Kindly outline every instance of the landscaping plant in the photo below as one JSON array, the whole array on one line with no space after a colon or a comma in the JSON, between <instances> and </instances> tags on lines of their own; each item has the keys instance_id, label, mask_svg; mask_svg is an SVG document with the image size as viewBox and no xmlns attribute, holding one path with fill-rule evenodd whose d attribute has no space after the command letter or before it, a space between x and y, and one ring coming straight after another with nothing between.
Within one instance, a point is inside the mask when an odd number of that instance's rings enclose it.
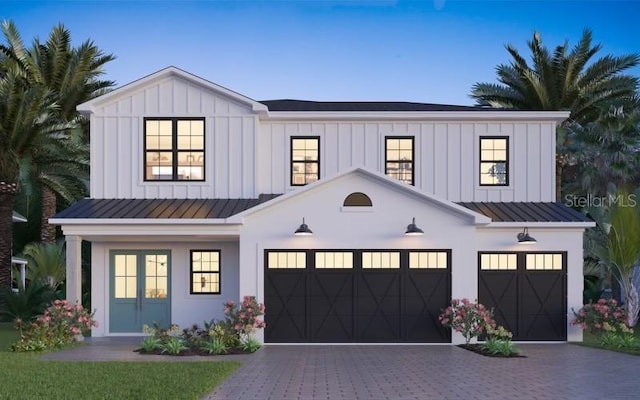
<instances>
[{"instance_id":1,"label":"landscaping plant","mask_svg":"<svg viewBox=\"0 0 640 400\"><path fill-rule=\"evenodd\" d=\"M20 332L20 339L12 346L12 350L17 352L28 351L41 351L49 349L63 347L76 341L76 338L92 327L97 326L97 322L93 318L93 314L84 309L82 305L78 304L73 304L66 300L55 300L53 304L45 310L43 314L37 317L35 321L27 323L21 320L16 320L16 326Z\"/></svg>"},{"instance_id":2,"label":"landscaping plant","mask_svg":"<svg viewBox=\"0 0 640 400\"><path fill-rule=\"evenodd\" d=\"M519 353L511 341L513 334L502 326L495 327L491 326L487 330L487 339L482 345L483 350L493 355L508 356Z\"/></svg>"},{"instance_id":3,"label":"landscaping plant","mask_svg":"<svg viewBox=\"0 0 640 400\"><path fill-rule=\"evenodd\" d=\"M488 329L496 327L492 311L488 309L483 305L478 303L472 303L468 298L463 299L453 299L450 306L446 308L439 318L440 323L446 328L450 328L463 334L467 345L469 344L472 338L476 338L487 333Z\"/></svg>"},{"instance_id":4,"label":"landscaping plant","mask_svg":"<svg viewBox=\"0 0 640 400\"><path fill-rule=\"evenodd\" d=\"M626 310L620 307L615 299L600 299L595 303L589 303L583 306L577 313L574 311L575 319L570 323L573 325L578 325L583 329L595 334L601 334L607 332L632 332L633 330L626 325L627 319Z\"/></svg>"}]
</instances>

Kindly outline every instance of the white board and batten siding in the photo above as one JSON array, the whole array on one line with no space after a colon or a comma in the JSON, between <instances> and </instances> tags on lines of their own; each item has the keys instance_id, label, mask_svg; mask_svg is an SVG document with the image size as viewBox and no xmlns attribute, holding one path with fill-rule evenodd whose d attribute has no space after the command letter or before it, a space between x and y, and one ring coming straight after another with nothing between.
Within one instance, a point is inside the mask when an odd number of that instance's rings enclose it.
<instances>
[{"instance_id":1,"label":"white board and batten siding","mask_svg":"<svg viewBox=\"0 0 640 400\"><path fill-rule=\"evenodd\" d=\"M171 77L123 95L96 109L91 115L91 198L215 198L254 197L256 184L256 138L258 118L249 106L177 77ZM205 117L205 182L156 182L144 181L144 117Z\"/></svg>"},{"instance_id":2,"label":"white board and batten siding","mask_svg":"<svg viewBox=\"0 0 640 400\"><path fill-rule=\"evenodd\" d=\"M259 125L257 193L283 193L294 189L290 184L291 136L318 136L320 140L320 179L336 175L354 167L361 167L384 173L385 163L385 136L414 136L415 158L415 186L423 191L454 201L555 201L555 123L530 121L499 122L473 121L464 122L432 121L391 122L383 121L276 121L262 120ZM479 140L481 136L505 136L509 138L509 186L479 186Z\"/></svg>"}]
</instances>

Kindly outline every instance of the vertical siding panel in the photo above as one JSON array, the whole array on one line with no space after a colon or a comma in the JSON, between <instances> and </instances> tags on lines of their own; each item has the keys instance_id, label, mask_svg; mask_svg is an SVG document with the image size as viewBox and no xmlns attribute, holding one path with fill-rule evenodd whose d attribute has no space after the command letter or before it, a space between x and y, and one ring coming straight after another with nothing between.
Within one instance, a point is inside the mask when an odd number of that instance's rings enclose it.
<instances>
[{"instance_id":1,"label":"vertical siding panel","mask_svg":"<svg viewBox=\"0 0 640 400\"><path fill-rule=\"evenodd\" d=\"M255 133L254 129L255 125L255 121L254 117L243 117L241 121L242 129L242 191L240 195L244 198L252 197L254 193L255 178L256 148Z\"/></svg>"},{"instance_id":2,"label":"vertical siding panel","mask_svg":"<svg viewBox=\"0 0 640 400\"><path fill-rule=\"evenodd\" d=\"M215 96L214 106L216 115L229 115L230 113L230 105L228 101L226 101L218 96Z\"/></svg>"},{"instance_id":3,"label":"vertical siding panel","mask_svg":"<svg viewBox=\"0 0 640 400\"><path fill-rule=\"evenodd\" d=\"M512 186L515 192L514 201L528 201L528 195L527 193L528 189L528 173L527 175L528 166L530 162L529 157L527 138L527 125L522 123L516 123L514 129L514 133L512 138L513 146L512 144L513 153L511 156L511 164L512 172L511 174Z\"/></svg>"},{"instance_id":4,"label":"vertical siding panel","mask_svg":"<svg viewBox=\"0 0 640 400\"><path fill-rule=\"evenodd\" d=\"M129 193L132 198L144 198L144 191L141 184L143 181L144 168L143 161L143 134L142 125L143 117L132 117L130 123L130 143L132 148L131 161L131 174Z\"/></svg>"},{"instance_id":5,"label":"vertical siding panel","mask_svg":"<svg viewBox=\"0 0 640 400\"><path fill-rule=\"evenodd\" d=\"M527 174L528 178L527 185L527 197L528 201L540 201L541 174L540 167L541 154L540 153L540 124L535 124L531 123L527 125L527 153L528 151Z\"/></svg>"},{"instance_id":6,"label":"vertical siding panel","mask_svg":"<svg viewBox=\"0 0 640 400\"><path fill-rule=\"evenodd\" d=\"M364 144L363 148L364 154L364 165L369 169L380 172L384 172L381 168L381 159L379 155L381 152L379 148L381 141L378 134L378 125L374 123L366 123L364 127L365 130L364 135Z\"/></svg>"},{"instance_id":7,"label":"vertical siding panel","mask_svg":"<svg viewBox=\"0 0 640 400\"><path fill-rule=\"evenodd\" d=\"M448 184L447 179L447 133L447 124L441 123L435 124L434 139L434 193L439 196L446 197Z\"/></svg>"},{"instance_id":8,"label":"vertical siding panel","mask_svg":"<svg viewBox=\"0 0 640 400\"><path fill-rule=\"evenodd\" d=\"M463 124L461 128L460 153L460 201L474 201L474 190L477 170L474 163L474 142L476 141L472 124Z\"/></svg>"},{"instance_id":9,"label":"vertical siding panel","mask_svg":"<svg viewBox=\"0 0 640 400\"><path fill-rule=\"evenodd\" d=\"M185 116L189 115L188 108L188 85L184 82L178 79L173 79L173 93L174 97L173 99L174 103L173 108L173 115L178 116Z\"/></svg>"},{"instance_id":10,"label":"vertical siding panel","mask_svg":"<svg viewBox=\"0 0 640 400\"><path fill-rule=\"evenodd\" d=\"M288 164L289 156L285 154L288 148L284 125L280 123L272 124L272 139L270 151L272 168L271 183L272 181L272 193L283 193L286 191L286 187L290 184Z\"/></svg>"},{"instance_id":11,"label":"vertical siding panel","mask_svg":"<svg viewBox=\"0 0 640 400\"><path fill-rule=\"evenodd\" d=\"M213 116L215 113L215 97L210 93L206 92L202 92L201 97L201 110L203 114L204 115L209 116Z\"/></svg>"},{"instance_id":12,"label":"vertical siding panel","mask_svg":"<svg viewBox=\"0 0 640 400\"><path fill-rule=\"evenodd\" d=\"M174 192L175 186L173 185L163 185L158 187L158 198L164 199L175 198L175 194Z\"/></svg>"},{"instance_id":13,"label":"vertical siding panel","mask_svg":"<svg viewBox=\"0 0 640 400\"><path fill-rule=\"evenodd\" d=\"M420 129L420 124L415 123L407 124L407 134L414 137L414 187L420 188L421 183L422 171L423 170L422 166L425 161L421 148L422 138Z\"/></svg>"},{"instance_id":14,"label":"vertical siding panel","mask_svg":"<svg viewBox=\"0 0 640 400\"><path fill-rule=\"evenodd\" d=\"M365 128L364 124L360 123L354 123L352 126L352 130L351 153L352 165L357 166L365 166L365 145L366 141L365 134Z\"/></svg>"},{"instance_id":15,"label":"vertical siding panel","mask_svg":"<svg viewBox=\"0 0 640 400\"><path fill-rule=\"evenodd\" d=\"M132 185L137 168L132 165L132 147L135 148L134 142L136 138L132 136L131 127L131 118L123 117L117 118L117 130L115 139L118 150L114 170L117 176L116 191L115 198L127 198L131 196L129 189Z\"/></svg>"},{"instance_id":16,"label":"vertical siding panel","mask_svg":"<svg viewBox=\"0 0 640 400\"><path fill-rule=\"evenodd\" d=\"M104 134L105 140L105 145L102 150L103 152L103 158L106 163L106 168L104 168L104 176L105 194L109 197L117 196L118 172L118 135L118 119L114 117L107 117L105 120L105 130Z\"/></svg>"},{"instance_id":17,"label":"vertical siding panel","mask_svg":"<svg viewBox=\"0 0 640 400\"><path fill-rule=\"evenodd\" d=\"M421 126L421 135L422 139L420 144L421 148L422 159L420 188L424 191L431 194L435 193L435 131L433 123L423 123Z\"/></svg>"},{"instance_id":18,"label":"vertical siding panel","mask_svg":"<svg viewBox=\"0 0 640 400\"><path fill-rule=\"evenodd\" d=\"M555 156L555 128L553 124L547 123L541 125L541 135L540 140L541 156L539 161L540 163L541 184L540 191L540 201L555 201Z\"/></svg>"},{"instance_id":19,"label":"vertical siding panel","mask_svg":"<svg viewBox=\"0 0 640 400\"><path fill-rule=\"evenodd\" d=\"M190 85L187 86L186 105L186 111L188 115L197 116L202 116L202 108L201 95L202 91L200 88Z\"/></svg>"},{"instance_id":20,"label":"vertical siding panel","mask_svg":"<svg viewBox=\"0 0 640 400\"><path fill-rule=\"evenodd\" d=\"M447 199L454 201L460 201L461 170L460 169L461 137L461 124L453 123L448 124L447 141L447 179L448 183L447 188Z\"/></svg>"},{"instance_id":21,"label":"vertical siding panel","mask_svg":"<svg viewBox=\"0 0 640 400\"><path fill-rule=\"evenodd\" d=\"M232 172L230 171L229 154L229 117L215 117L214 122L215 126L214 145L215 162L214 167L214 189L216 198L227 198L229 195L229 178Z\"/></svg>"},{"instance_id":22,"label":"vertical siding panel","mask_svg":"<svg viewBox=\"0 0 640 400\"><path fill-rule=\"evenodd\" d=\"M338 136L338 124L334 123L327 123L325 126L325 139L327 151L324 152L325 165L325 169L326 173L325 177L333 176L337 173L339 164L338 155L339 151Z\"/></svg>"},{"instance_id":23,"label":"vertical siding panel","mask_svg":"<svg viewBox=\"0 0 640 400\"><path fill-rule=\"evenodd\" d=\"M126 97L117 102L118 115L123 116L130 116L131 114L132 102L132 98L130 97Z\"/></svg>"},{"instance_id":24,"label":"vertical siding panel","mask_svg":"<svg viewBox=\"0 0 640 400\"><path fill-rule=\"evenodd\" d=\"M256 160L256 185L255 194L266 193L273 193L273 188L272 176L273 172L273 162L271 154L272 142L272 129L273 125L268 123L258 125L259 130L255 136L256 150L255 148Z\"/></svg>"},{"instance_id":25,"label":"vertical siding panel","mask_svg":"<svg viewBox=\"0 0 640 400\"><path fill-rule=\"evenodd\" d=\"M338 173L342 172L351 167L351 124L347 123L340 123L338 127Z\"/></svg>"},{"instance_id":26,"label":"vertical siding panel","mask_svg":"<svg viewBox=\"0 0 640 400\"><path fill-rule=\"evenodd\" d=\"M132 103L131 112L133 116L145 116L147 112L145 106L145 99L147 91L141 91L132 95Z\"/></svg>"},{"instance_id":27,"label":"vertical siding panel","mask_svg":"<svg viewBox=\"0 0 640 400\"><path fill-rule=\"evenodd\" d=\"M159 113L165 116L172 116L174 112L173 79L168 81L162 82L159 86Z\"/></svg>"},{"instance_id":28,"label":"vertical siding panel","mask_svg":"<svg viewBox=\"0 0 640 400\"><path fill-rule=\"evenodd\" d=\"M177 185L172 185L173 189L173 198L178 198L182 199L183 198L187 198L187 194L188 190L187 191L188 186L185 184L175 184Z\"/></svg>"},{"instance_id":29,"label":"vertical siding panel","mask_svg":"<svg viewBox=\"0 0 640 400\"><path fill-rule=\"evenodd\" d=\"M150 199L152 199L159 198L160 194L159 193L159 187L157 186L145 186L145 198Z\"/></svg>"},{"instance_id":30,"label":"vertical siding panel","mask_svg":"<svg viewBox=\"0 0 640 400\"><path fill-rule=\"evenodd\" d=\"M243 134L242 119L237 117L231 117L229 120L228 148L226 150L228 153L228 176L229 198L235 198L242 197L242 184L244 173L243 169L244 165L243 158Z\"/></svg>"},{"instance_id":31,"label":"vertical siding panel","mask_svg":"<svg viewBox=\"0 0 640 400\"><path fill-rule=\"evenodd\" d=\"M160 114L160 89L158 85L155 85L145 90L145 97L144 104L145 114L149 116L156 116Z\"/></svg>"},{"instance_id":32,"label":"vertical siding panel","mask_svg":"<svg viewBox=\"0 0 640 400\"><path fill-rule=\"evenodd\" d=\"M90 197L102 198L104 197L105 171L110 166L106 164L105 159L105 122L103 117L92 116L90 118L91 127L90 150L91 162L94 167L90 168Z\"/></svg>"}]
</instances>

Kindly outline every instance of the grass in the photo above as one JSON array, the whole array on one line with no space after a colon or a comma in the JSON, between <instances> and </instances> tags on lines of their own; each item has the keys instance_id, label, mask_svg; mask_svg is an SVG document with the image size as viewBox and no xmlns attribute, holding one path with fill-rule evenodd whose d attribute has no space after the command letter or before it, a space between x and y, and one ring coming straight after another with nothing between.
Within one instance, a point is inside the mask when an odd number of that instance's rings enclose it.
<instances>
[{"instance_id":1,"label":"grass","mask_svg":"<svg viewBox=\"0 0 640 400\"><path fill-rule=\"evenodd\" d=\"M197 399L211 391L239 367L240 363L227 361L215 362L206 361L200 362L85 362L49 361L39 360L37 354L9 352L8 347L19 337L10 324L0 324L0 373L0 398L27 399Z\"/></svg>"},{"instance_id":2,"label":"grass","mask_svg":"<svg viewBox=\"0 0 640 400\"><path fill-rule=\"evenodd\" d=\"M600 342L597 335L586 331L583 331L583 343L575 343L577 344L589 347L602 349L635 355L640 355L640 347L628 348L620 348L608 346L603 346ZM634 332L634 335L640 343L640 327L637 327Z\"/></svg>"}]
</instances>

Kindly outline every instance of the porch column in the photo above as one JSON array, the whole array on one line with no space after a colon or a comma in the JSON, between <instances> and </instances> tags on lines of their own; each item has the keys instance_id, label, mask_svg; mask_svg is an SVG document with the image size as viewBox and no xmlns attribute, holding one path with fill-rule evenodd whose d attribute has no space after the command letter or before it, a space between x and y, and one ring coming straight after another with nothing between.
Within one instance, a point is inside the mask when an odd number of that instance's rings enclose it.
<instances>
[{"instance_id":1,"label":"porch column","mask_svg":"<svg viewBox=\"0 0 640 400\"><path fill-rule=\"evenodd\" d=\"M65 235L66 247L66 299L72 303L76 302L80 304L82 299L81 282L81 246L82 240L81 236L75 235Z\"/></svg>"}]
</instances>

